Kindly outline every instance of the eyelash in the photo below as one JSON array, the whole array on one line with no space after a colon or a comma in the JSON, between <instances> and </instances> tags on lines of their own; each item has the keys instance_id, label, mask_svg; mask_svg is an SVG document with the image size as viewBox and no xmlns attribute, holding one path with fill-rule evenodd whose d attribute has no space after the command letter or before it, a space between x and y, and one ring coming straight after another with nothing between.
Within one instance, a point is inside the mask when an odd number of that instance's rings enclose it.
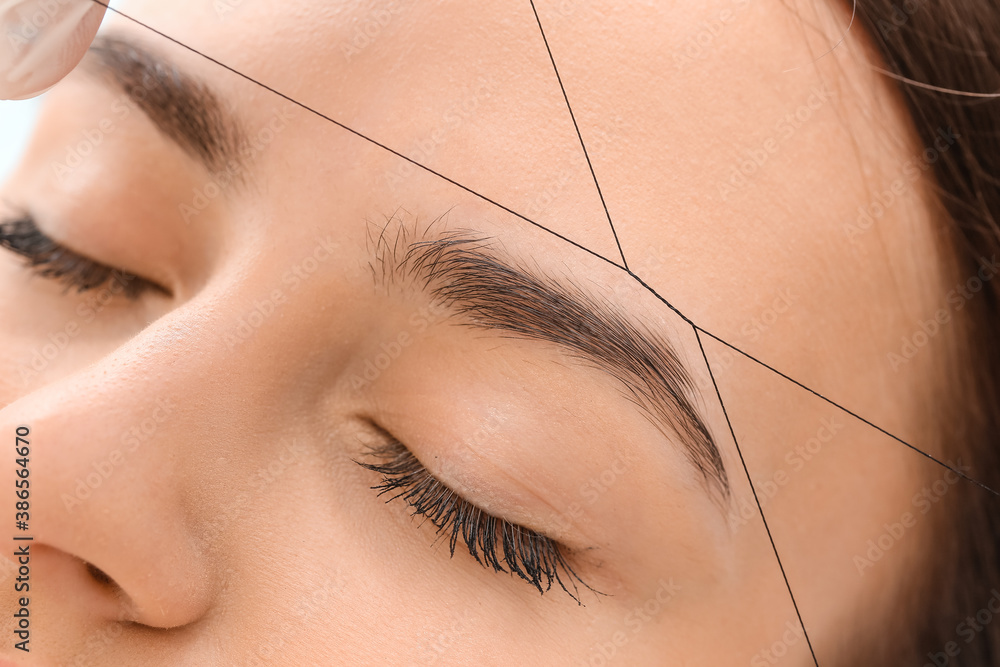
<instances>
[{"instance_id":1,"label":"eyelash","mask_svg":"<svg viewBox=\"0 0 1000 667\"><path fill-rule=\"evenodd\" d=\"M123 295L130 300L135 300L148 291L165 292L162 288L142 278L91 260L61 245L43 233L29 215L19 219L0 222L0 246L26 259L29 268L38 276L62 283L67 290L74 289L79 293L98 289L115 280L124 286Z\"/></svg>"},{"instance_id":2,"label":"eyelash","mask_svg":"<svg viewBox=\"0 0 1000 667\"><path fill-rule=\"evenodd\" d=\"M471 556L485 568L518 575L544 595L555 583L581 606L578 584L597 593L580 578L565 559L562 546L547 536L491 515L464 499L430 474L419 460L399 441L392 439L386 445L371 449L370 457L382 460L378 463L355 462L367 469L382 475L382 482L370 488L379 491L378 496L392 494L387 503L401 497L411 508L413 516L421 515L436 527L438 535L448 539L450 553L453 558L459 538L465 542Z\"/></svg>"}]
</instances>

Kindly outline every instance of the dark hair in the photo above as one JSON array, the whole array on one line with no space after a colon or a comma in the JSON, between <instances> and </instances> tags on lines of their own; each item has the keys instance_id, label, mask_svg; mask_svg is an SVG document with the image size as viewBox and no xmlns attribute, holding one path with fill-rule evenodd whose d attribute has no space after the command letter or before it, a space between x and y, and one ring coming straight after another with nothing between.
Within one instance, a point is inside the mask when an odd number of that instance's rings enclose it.
<instances>
[{"instance_id":1,"label":"dark hair","mask_svg":"<svg viewBox=\"0 0 1000 667\"><path fill-rule=\"evenodd\" d=\"M951 128L958 137L955 147L941 154L933 166L931 187L940 201L962 275L973 275L984 261L1000 253L1000 100L993 96L1000 93L1000 6L988 0L860 0L856 6L858 24L867 30L870 40L893 77L923 145L931 146L940 128ZM946 499L948 520L938 525L929 575L909 584L920 587L917 618L908 610L901 610L902 643L915 653L878 664L1000 665L1000 617L958 636L962 624L982 610L1000 585L1000 503L996 497L970 483L963 483ZM994 489L1000 489L1000 352L994 337L1000 326L1000 281L992 279L964 310L959 367L948 374L962 386L945 388L961 401L956 417L946 417L948 457L960 456L971 468L970 475ZM954 641L959 654L949 657L945 648Z\"/></svg>"}]
</instances>

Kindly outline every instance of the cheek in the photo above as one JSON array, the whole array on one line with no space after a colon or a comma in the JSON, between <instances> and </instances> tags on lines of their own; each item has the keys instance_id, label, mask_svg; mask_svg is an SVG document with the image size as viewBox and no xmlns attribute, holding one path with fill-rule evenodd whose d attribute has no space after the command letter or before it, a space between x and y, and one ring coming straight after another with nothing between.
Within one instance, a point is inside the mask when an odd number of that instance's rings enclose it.
<instances>
[{"instance_id":1,"label":"cheek","mask_svg":"<svg viewBox=\"0 0 1000 667\"><path fill-rule=\"evenodd\" d=\"M306 447L282 474L272 460L264 469L276 468L270 475L261 472L269 458L259 456L251 466L241 466L227 492L206 502L225 531L212 540L223 576L218 615L212 619L243 655L264 655L276 647L288 658L340 660L344 654L364 655L366 661L392 663L403 652L421 664L450 661L462 664L481 655L483 638L496 636L499 627L505 635L504 654L530 662L533 656L555 664L568 653L581 656L586 637L580 635L583 625L611 634L626 610L615 602L585 607L553 604L550 596L520 596L518 582L507 581L508 575L489 573L459 550L450 560L445 549L433 547L434 535L405 514L392 512L366 487L367 477L340 452L349 435L341 432L322 448ZM233 629L236 616L245 632Z\"/></svg>"},{"instance_id":2,"label":"cheek","mask_svg":"<svg viewBox=\"0 0 1000 667\"><path fill-rule=\"evenodd\" d=\"M0 334L3 352L0 356L0 404L6 404L71 373L98 359L138 332L154 317L145 306L136 307L124 300L121 288L113 283L87 293L64 292L62 285L33 275L20 259L5 250L0 255L0 286L4 295L0 302L0 316L7 325Z\"/></svg>"}]
</instances>

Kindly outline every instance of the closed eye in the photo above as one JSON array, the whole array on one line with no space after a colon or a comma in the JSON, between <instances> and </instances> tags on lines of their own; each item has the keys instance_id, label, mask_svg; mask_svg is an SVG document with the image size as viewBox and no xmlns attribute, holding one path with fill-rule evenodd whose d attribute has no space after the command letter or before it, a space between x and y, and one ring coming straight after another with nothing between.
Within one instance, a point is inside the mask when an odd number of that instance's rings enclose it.
<instances>
[{"instance_id":1,"label":"closed eye","mask_svg":"<svg viewBox=\"0 0 1000 667\"><path fill-rule=\"evenodd\" d=\"M156 292L169 296L169 291L157 284L125 271L95 261L65 247L42 232L30 216L24 215L17 219L0 222L0 246L24 258L29 268L37 275L63 284L67 291L74 289L79 293L103 288L114 281L123 285L122 294L130 300L136 300L147 292Z\"/></svg>"},{"instance_id":2,"label":"closed eye","mask_svg":"<svg viewBox=\"0 0 1000 667\"><path fill-rule=\"evenodd\" d=\"M382 482L370 488L378 491L379 496L388 495L386 503L400 498L410 506L413 516L423 516L435 526L440 537L448 541L450 555L454 557L459 538L465 544L471 556L485 568L516 575L544 594L556 584L580 605L579 585L597 593L578 576L567 559L564 546L544 535L490 514L460 496L430 474L421 462L399 441L390 436L386 445L370 449L371 462L354 461L363 467L382 475Z\"/></svg>"}]
</instances>

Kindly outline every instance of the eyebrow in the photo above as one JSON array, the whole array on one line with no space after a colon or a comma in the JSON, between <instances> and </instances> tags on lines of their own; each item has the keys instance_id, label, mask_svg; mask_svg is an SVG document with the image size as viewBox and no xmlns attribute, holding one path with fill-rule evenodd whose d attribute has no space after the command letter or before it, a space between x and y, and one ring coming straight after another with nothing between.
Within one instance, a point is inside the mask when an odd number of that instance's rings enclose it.
<instances>
[{"instance_id":1,"label":"eyebrow","mask_svg":"<svg viewBox=\"0 0 1000 667\"><path fill-rule=\"evenodd\" d=\"M644 410L661 432L668 430L680 438L689 459L707 482L729 497L729 482L718 447L695 406L694 388L689 373L669 342L607 301L600 301L568 279L560 280L520 266L473 232L451 232L439 238L406 240L406 226L401 224L399 236L390 248L384 231L377 241L375 263L382 270L375 275L387 284L414 279L421 289L472 325L518 337L556 344L586 363L610 374L624 386L627 398ZM244 133L237 119L224 109L218 98L204 82L185 74L163 58L133 42L117 36L102 35L94 40L87 63L90 72L107 76L151 120L160 132L189 154L200 160L210 172L218 170L236 157Z\"/></svg>"},{"instance_id":2,"label":"eyebrow","mask_svg":"<svg viewBox=\"0 0 1000 667\"><path fill-rule=\"evenodd\" d=\"M690 374L668 341L607 300L600 300L567 278L560 279L520 265L488 239L468 230L453 230L430 238L430 226L420 237L401 222L396 238L391 241L385 227L376 239L373 235L374 257L371 267L376 283L388 287L414 286L466 324L520 338L556 344L574 357L611 375L624 387L626 398L642 409L664 436L672 433L679 437L688 458L707 483L728 499L731 488L719 449L695 406L696 396Z\"/></svg>"},{"instance_id":3,"label":"eyebrow","mask_svg":"<svg viewBox=\"0 0 1000 667\"><path fill-rule=\"evenodd\" d=\"M243 133L240 125L232 114L227 113L217 97L205 83L182 72L162 57L125 38L109 35L99 35L89 49L90 57L85 60L85 71L107 78L126 95L128 99L148 117L162 134L200 161L211 171L217 170L235 158Z\"/></svg>"}]
</instances>

